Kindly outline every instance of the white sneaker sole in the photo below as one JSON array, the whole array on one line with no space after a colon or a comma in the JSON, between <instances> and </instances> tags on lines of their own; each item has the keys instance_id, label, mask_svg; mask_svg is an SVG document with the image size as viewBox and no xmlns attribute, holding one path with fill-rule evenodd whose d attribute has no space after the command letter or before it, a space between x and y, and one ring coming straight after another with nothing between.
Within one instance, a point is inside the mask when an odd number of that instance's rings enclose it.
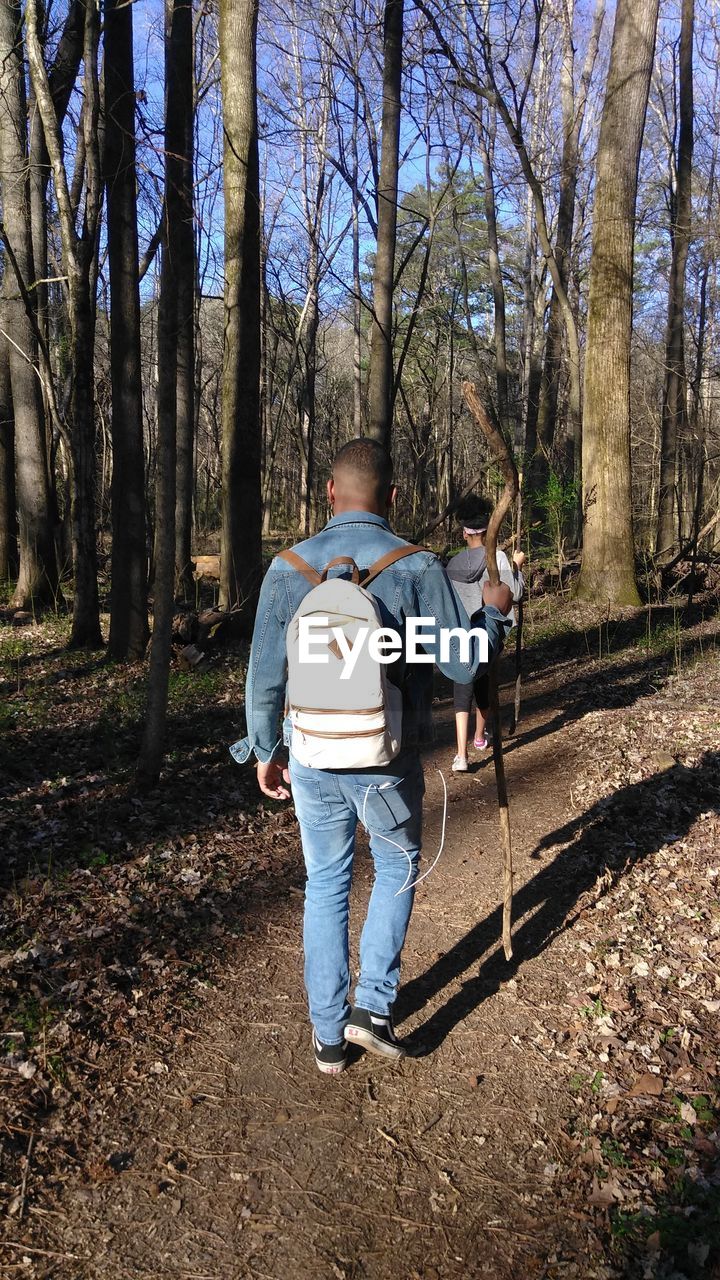
<instances>
[{"instance_id":1,"label":"white sneaker sole","mask_svg":"<svg viewBox=\"0 0 720 1280\"><path fill-rule=\"evenodd\" d=\"M330 1064L324 1063L317 1059L317 1056L315 1059L317 1068L321 1073L329 1075L336 1075L342 1073L346 1068L348 1062L344 1062L341 1064Z\"/></svg>"},{"instance_id":2,"label":"white sneaker sole","mask_svg":"<svg viewBox=\"0 0 720 1280\"><path fill-rule=\"evenodd\" d=\"M313 1033L312 1042L316 1065L319 1071L324 1074L331 1075L339 1074L344 1071L347 1065L347 1056L342 1062L332 1063L328 1063L321 1060L317 1055L317 1053L314 1034Z\"/></svg>"}]
</instances>

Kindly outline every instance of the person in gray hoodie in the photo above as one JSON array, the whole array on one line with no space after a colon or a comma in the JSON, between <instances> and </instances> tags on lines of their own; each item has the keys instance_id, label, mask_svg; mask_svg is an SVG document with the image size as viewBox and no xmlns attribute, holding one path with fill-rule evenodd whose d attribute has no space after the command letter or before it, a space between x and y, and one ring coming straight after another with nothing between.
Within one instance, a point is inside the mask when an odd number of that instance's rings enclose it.
<instances>
[{"instance_id":1,"label":"person in gray hoodie","mask_svg":"<svg viewBox=\"0 0 720 1280\"><path fill-rule=\"evenodd\" d=\"M467 546L450 559L446 572L454 589L470 617L479 606L484 582L488 581L487 560L485 546L487 521L481 521L476 514L474 523L463 525L463 538ZM482 675L470 684L454 684L454 706L456 726L457 750L452 766L453 772L468 772L468 741L470 712L474 696L476 707L476 720L473 747L480 752L489 746L486 731L489 697L489 674L486 668ZM504 552L498 548L496 555L500 580L512 589L514 603L520 602L524 591L524 579L521 569L526 557L522 551L515 551L512 564ZM507 616L510 621L515 622L514 607Z\"/></svg>"}]
</instances>

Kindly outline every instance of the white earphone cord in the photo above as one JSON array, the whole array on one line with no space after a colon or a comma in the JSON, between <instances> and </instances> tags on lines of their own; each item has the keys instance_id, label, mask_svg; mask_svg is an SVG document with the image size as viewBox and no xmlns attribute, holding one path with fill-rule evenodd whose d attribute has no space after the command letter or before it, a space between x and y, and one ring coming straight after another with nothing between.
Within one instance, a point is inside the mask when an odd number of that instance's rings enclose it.
<instances>
[{"instance_id":1,"label":"white earphone cord","mask_svg":"<svg viewBox=\"0 0 720 1280\"><path fill-rule=\"evenodd\" d=\"M410 879L413 873L413 867L410 855L403 847L389 837L381 834L371 832L366 821L366 814L367 798L372 786L367 787L363 803L361 822L368 835L373 838L383 840L390 844L404 854L408 860L409 870L404 885L395 893L396 897L410 889L415 887L430 875L438 863L444 847L447 815L447 786L442 772L437 770L442 781L444 793L444 803L440 845L437 853L430 867L420 876L410 883Z\"/></svg>"}]
</instances>

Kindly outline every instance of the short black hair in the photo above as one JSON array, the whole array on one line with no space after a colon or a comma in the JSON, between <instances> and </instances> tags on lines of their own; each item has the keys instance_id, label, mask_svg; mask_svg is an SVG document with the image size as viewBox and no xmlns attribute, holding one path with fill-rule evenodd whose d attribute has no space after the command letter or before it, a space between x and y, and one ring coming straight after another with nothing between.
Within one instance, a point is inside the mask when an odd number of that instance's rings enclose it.
<instances>
[{"instance_id":1,"label":"short black hair","mask_svg":"<svg viewBox=\"0 0 720 1280\"><path fill-rule=\"evenodd\" d=\"M333 461L333 475L339 470L353 472L359 483L373 489L380 496L384 495L392 484L393 469L392 460L388 450L379 442L369 437L359 437L351 440L341 447Z\"/></svg>"}]
</instances>

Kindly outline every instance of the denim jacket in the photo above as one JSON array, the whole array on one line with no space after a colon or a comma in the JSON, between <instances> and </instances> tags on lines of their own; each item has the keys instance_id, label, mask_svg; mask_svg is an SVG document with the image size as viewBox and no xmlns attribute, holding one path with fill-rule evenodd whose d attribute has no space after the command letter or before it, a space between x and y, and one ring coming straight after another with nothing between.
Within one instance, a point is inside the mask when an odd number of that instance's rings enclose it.
<instances>
[{"instance_id":1,"label":"denim jacket","mask_svg":"<svg viewBox=\"0 0 720 1280\"><path fill-rule=\"evenodd\" d=\"M371 589L384 624L403 634L405 619L414 616L433 620L422 627L431 638L423 647L436 656L436 665L451 681L470 683L482 664L478 638L472 637L468 662L461 660L458 638L451 638L449 661L439 660L439 629L479 627L487 633L489 661L499 652L511 623L491 605L468 617L436 555L424 550L397 561L373 580ZM252 753L264 764L279 755L283 741L278 729L284 705L287 674L286 633L290 622L311 585L301 573L277 557L272 562L262 584L256 616L245 693L247 736L229 748L236 761L243 764ZM386 518L360 510L333 517L320 533L293 548L309 565L320 571L336 556L351 556L362 572L388 552L407 544L392 532ZM392 678L403 690L403 749L420 745L431 737L432 665L405 663L401 657L392 667ZM345 565L330 572L347 573Z\"/></svg>"}]
</instances>

